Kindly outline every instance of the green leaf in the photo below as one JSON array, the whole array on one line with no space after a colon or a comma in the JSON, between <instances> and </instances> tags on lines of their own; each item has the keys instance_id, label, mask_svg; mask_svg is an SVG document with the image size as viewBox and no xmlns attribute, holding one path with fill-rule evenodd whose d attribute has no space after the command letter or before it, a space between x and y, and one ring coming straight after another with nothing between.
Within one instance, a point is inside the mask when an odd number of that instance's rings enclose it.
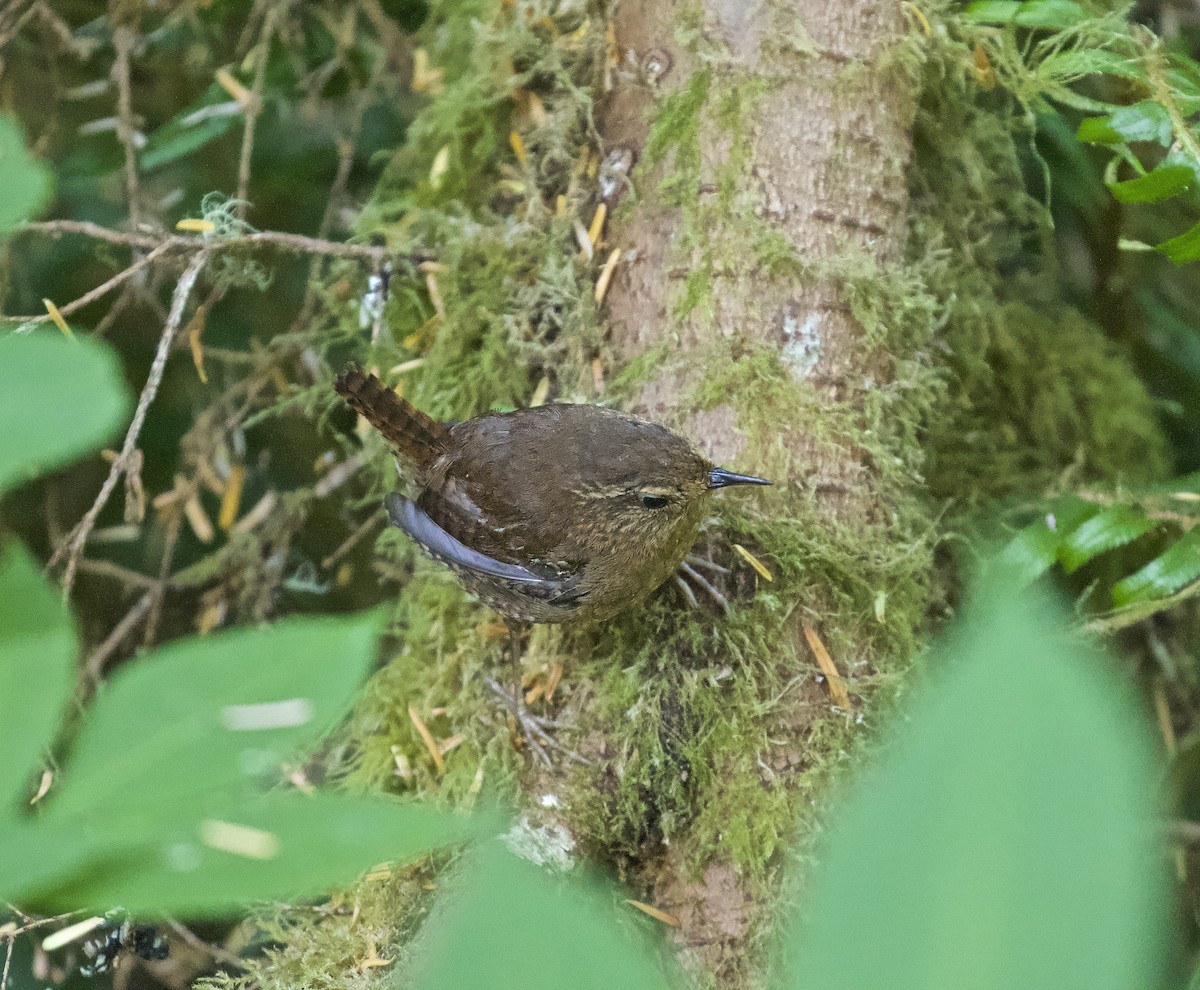
<instances>
[{"instance_id":1,"label":"green leaf","mask_svg":"<svg viewBox=\"0 0 1200 990\"><path fill-rule=\"evenodd\" d=\"M1172 262L1179 265L1200 259L1200 223L1199 222L1183 234L1156 245L1154 249L1166 255Z\"/></svg>"},{"instance_id":2,"label":"green leaf","mask_svg":"<svg viewBox=\"0 0 1200 990\"><path fill-rule=\"evenodd\" d=\"M1191 164L1179 160L1181 156L1173 155L1163 160L1156 168L1147 174L1134 179L1110 184L1109 188L1114 198L1123 203L1139 203L1156 202L1170 198L1184 191L1196 179L1196 174Z\"/></svg>"},{"instance_id":3,"label":"green leaf","mask_svg":"<svg viewBox=\"0 0 1200 990\"><path fill-rule=\"evenodd\" d=\"M147 172L180 159L222 136L242 120L241 114L214 116L195 119L195 115L228 98L224 91L214 82L199 101L154 131L148 138L146 146L138 160L140 171Z\"/></svg>"},{"instance_id":4,"label":"green leaf","mask_svg":"<svg viewBox=\"0 0 1200 990\"><path fill-rule=\"evenodd\" d=\"M449 904L441 905L423 931L414 975L404 983L418 990L506 990L519 987L523 990L610 990L619 986L647 990L671 987L663 967L614 918L615 901L599 887L560 879L490 843L473 856L465 871L461 889L448 891ZM536 938L536 951L528 951L532 932Z\"/></svg>"},{"instance_id":5,"label":"green leaf","mask_svg":"<svg viewBox=\"0 0 1200 990\"><path fill-rule=\"evenodd\" d=\"M1115 506L1091 517L1071 532L1060 544L1058 555L1066 571L1070 574L1100 554L1133 541L1154 528L1155 524L1142 513L1128 506Z\"/></svg>"},{"instance_id":6,"label":"green leaf","mask_svg":"<svg viewBox=\"0 0 1200 990\"><path fill-rule=\"evenodd\" d=\"M997 24L1005 24L1013 22L1021 6L1019 0L978 0L966 7L962 16L966 20L978 23Z\"/></svg>"},{"instance_id":7,"label":"green leaf","mask_svg":"<svg viewBox=\"0 0 1200 990\"><path fill-rule=\"evenodd\" d=\"M47 585L30 556L17 544L9 544L0 558L0 754L0 824L27 802L26 787L39 758L56 734L72 688L77 649L74 627L60 595Z\"/></svg>"},{"instance_id":8,"label":"green leaf","mask_svg":"<svg viewBox=\"0 0 1200 990\"><path fill-rule=\"evenodd\" d=\"M113 435L128 414L128 396L116 354L106 345L84 338L69 339L53 333L0 334L0 493L29 478L58 467L94 449Z\"/></svg>"},{"instance_id":9,"label":"green leaf","mask_svg":"<svg viewBox=\"0 0 1200 990\"><path fill-rule=\"evenodd\" d=\"M136 912L196 917L240 913L245 903L265 899L294 900L352 880L361 872L383 861L410 861L440 847L472 839L496 829L497 819L487 815L464 816L401 800L320 793L311 796L276 791L211 814L190 803L174 815L175 826L147 836L142 848L94 861L74 875L64 876L44 901L55 908L103 908L116 903Z\"/></svg>"},{"instance_id":10,"label":"green leaf","mask_svg":"<svg viewBox=\"0 0 1200 990\"><path fill-rule=\"evenodd\" d=\"M178 800L255 782L278 771L281 760L314 741L344 713L375 655L376 623L370 616L349 618L293 619L265 629L246 629L173 643L143 661L122 668L111 680L79 734L61 793L50 803L45 816L54 821L92 817L143 806L163 823L172 822ZM113 767L118 763L124 778L141 782L136 788L113 787Z\"/></svg>"},{"instance_id":11,"label":"green leaf","mask_svg":"<svg viewBox=\"0 0 1200 990\"><path fill-rule=\"evenodd\" d=\"M828 990L1013 990L1056 990L1068 986L1107 990L1159 986L1168 913L1155 790L1158 774L1143 714L1106 658L1092 654L1063 632L1068 622L1035 601L1013 599L993 585L975 598L955 636L941 647L931 676L844 808L830 823L828 843L805 893L803 920L790 943L790 986Z\"/></svg>"},{"instance_id":12,"label":"green leaf","mask_svg":"<svg viewBox=\"0 0 1200 990\"><path fill-rule=\"evenodd\" d=\"M1050 527L1046 519L1040 519L1021 530L1011 539L998 556L998 560L1011 582L1021 588L1034 581L1052 567L1057 561L1060 535Z\"/></svg>"},{"instance_id":13,"label":"green leaf","mask_svg":"<svg viewBox=\"0 0 1200 990\"><path fill-rule=\"evenodd\" d=\"M1200 577L1200 526L1189 530L1162 554L1133 574L1118 582L1112 589L1113 601L1117 606L1169 596Z\"/></svg>"},{"instance_id":14,"label":"green leaf","mask_svg":"<svg viewBox=\"0 0 1200 990\"><path fill-rule=\"evenodd\" d=\"M1066 49L1044 58L1039 65L1039 74L1049 74L1062 79L1073 79L1089 75L1109 75L1144 82L1145 72L1138 61L1109 50L1096 48Z\"/></svg>"},{"instance_id":15,"label":"green leaf","mask_svg":"<svg viewBox=\"0 0 1200 990\"><path fill-rule=\"evenodd\" d=\"M0 116L0 187L4 192L0 199L0 235L33 218L41 211L49 199L52 187L51 174L27 150L20 130L10 118Z\"/></svg>"},{"instance_id":16,"label":"green leaf","mask_svg":"<svg viewBox=\"0 0 1200 990\"><path fill-rule=\"evenodd\" d=\"M1173 139L1173 131L1170 116L1160 104L1150 100L1117 109L1106 117L1089 118L1082 121L1078 128L1077 137L1083 142L1097 144L1115 144L1135 142L1156 142L1165 146L1170 144Z\"/></svg>"},{"instance_id":17,"label":"green leaf","mask_svg":"<svg viewBox=\"0 0 1200 990\"><path fill-rule=\"evenodd\" d=\"M1093 16L1079 4L1068 0L1029 0L1021 4L1015 18L1015 23L1020 27L1063 30L1074 27L1088 20Z\"/></svg>"}]
</instances>

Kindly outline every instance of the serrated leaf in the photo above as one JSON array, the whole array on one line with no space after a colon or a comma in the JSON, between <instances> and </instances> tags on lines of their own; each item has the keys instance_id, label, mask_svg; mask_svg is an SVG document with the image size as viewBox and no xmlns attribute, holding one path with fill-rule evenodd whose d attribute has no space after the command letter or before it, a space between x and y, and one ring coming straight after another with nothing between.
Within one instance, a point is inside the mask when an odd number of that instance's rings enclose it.
<instances>
[{"instance_id":1,"label":"serrated leaf","mask_svg":"<svg viewBox=\"0 0 1200 990\"><path fill-rule=\"evenodd\" d=\"M1156 142L1165 146L1170 144L1173 139L1173 131L1170 116L1160 104L1149 99L1114 111L1106 117L1088 118L1081 122L1077 134L1080 141L1097 144L1113 144L1137 142Z\"/></svg>"},{"instance_id":2,"label":"serrated leaf","mask_svg":"<svg viewBox=\"0 0 1200 990\"><path fill-rule=\"evenodd\" d=\"M829 990L962 990L1053 990L1067 985L1110 990L1159 986L1168 903L1156 817L1157 770L1140 708L1104 657L1092 655L1063 632L1069 622L1032 599L1015 600L994 584L975 597L964 622L938 652L931 681L910 706L874 765L857 782L856 792L830 823L828 843L805 890L803 918L791 945L788 986Z\"/></svg>"},{"instance_id":3,"label":"serrated leaf","mask_svg":"<svg viewBox=\"0 0 1200 990\"><path fill-rule=\"evenodd\" d=\"M116 355L107 345L85 338L66 339L55 330L47 333L0 334L0 493L24 480L67 463L110 438L125 419L129 404L124 379Z\"/></svg>"},{"instance_id":4,"label":"serrated leaf","mask_svg":"<svg viewBox=\"0 0 1200 990\"><path fill-rule=\"evenodd\" d=\"M73 685L77 646L74 625L60 595L46 583L33 559L16 543L7 545L0 560L0 753L0 829L5 817L13 817L27 802L26 786L43 751L55 737Z\"/></svg>"},{"instance_id":5,"label":"serrated leaf","mask_svg":"<svg viewBox=\"0 0 1200 990\"><path fill-rule=\"evenodd\" d=\"M672 986L662 965L614 918L614 899L597 886L555 876L502 850L497 843L490 843L470 858L459 889L448 892L449 901L427 923L421 935L415 971L405 984L417 990L506 990L519 987L523 990L610 990L619 986L649 990ZM537 951L532 953L520 950L532 933L537 933Z\"/></svg>"},{"instance_id":6,"label":"serrated leaf","mask_svg":"<svg viewBox=\"0 0 1200 990\"><path fill-rule=\"evenodd\" d=\"M1171 155L1149 173L1134 179L1110 184L1109 188L1114 198L1123 203L1145 203L1165 200L1181 193L1195 181L1196 173L1191 163L1181 161L1179 156Z\"/></svg>"},{"instance_id":7,"label":"serrated leaf","mask_svg":"<svg viewBox=\"0 0 1200 990\"><path fill-rule=\"evenodd\" d=\"M280 762L298 748L311 744L345 711L375 655L376 624L370 616L349 618L291 619L265 629L245 629L186 640L166 646L148 658L119 670L84 723L67 765L67 780L46 811L46 819L60 822L141 808L168 824L180 799L253 783L278 771ZM113 767L118 758L123 777L140 782L136 788L113 788Z\"/></svg>"},{"instance_id":8,"label":"serrated leaf","mask_svg":"<svg viewBox=\"0 0 1200 990\"><path fill-rule=\"evenodd\" d=\"M1112 587L1113 602L1119 607L1135 602L1167 597L1200 578L1200 528L1192 528L1162 554Z\"/></svg>"},{"instance_id":9,"label":"serrated leaf","mask_svg":"<svg viewBox=\"0 0 1200 990\"><path fill-rule=\"evenodd\" d=\"M1058 550L1058 557L1067 573L1071 573L1102 553L1134 541L1155 527L1155 523L1142 513L1127 506L1115 506L1089 518L1063 539Z\"/></svg>"},{"instance_id":10,"label":"serrated leaf","mask_svg":"<svg viewBox=\"0 0 1200 990\"><path fill-rule=\"evenodd\" d=\"M40 212L49 199L52 187L51 173L27 151L21 131L9 117L0 116L0 188L5 192L0 198L0 236L22 223L30 220Z\"/></svg>"},{"instance_id":11,"label":"serrated leaf","mask_svg":"<svg viewBox=\"0 0 1200 990\"><path fill-rule=\"evenodd\" d=\"M295 792L274 792L222 808L206 808L188 803L175 816L175 827L147 835L142 848L89 863L86 869L65 877L47 901L52 907L101 909L116 903L132 911L153 914L178 914L195 917L240 913L245 903L266 899L293 900L354 879L361 872L384 861L407 862L440 847L473 839L496 829L498 819L484 815L466 816L411 802L325 793L305 796Z\"/></svg>"},{"instance_id":12,"label":"serrated leaf","mask_svg":"<svg viewBox=\"0 0 1200 990\"><path fill-rule=\"evenodd\" d=\"M1154 249L1166 255L1173 262L1178 265L1184 264L1200 259L1200 222L1182 234L1156 245Z\"/></svg>"}]
</instances>

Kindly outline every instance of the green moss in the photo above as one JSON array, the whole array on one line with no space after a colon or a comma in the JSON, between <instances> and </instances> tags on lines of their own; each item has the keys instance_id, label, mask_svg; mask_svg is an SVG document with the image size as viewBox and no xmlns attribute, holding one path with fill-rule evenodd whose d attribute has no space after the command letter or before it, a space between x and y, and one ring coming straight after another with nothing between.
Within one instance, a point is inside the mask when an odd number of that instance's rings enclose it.
<instances>
[{"instance_id":1,"label":"green moss","mask_svg":"<svg viewBox=\"0 0 1200 990\"><path fill-rule=\"evenodd\" d=\"M912 215L909 257L937 302L941 325L936 343L944 366L944 397L926 432L929 486L936 496L953 500L959 510L973 510L993 499L1014 494L1034 496L1060 486L1104 480L1143 481L1161 477L1170 465L1156 409L1121 349L1063 301L1048 211L1026 191L1018 147L1029 142L1029 119L1020 103L982 94L969 72L970 40L935 47L927 64L925 92L914 133L917 166L912 175Z\"/></svg>"}]
</instances>

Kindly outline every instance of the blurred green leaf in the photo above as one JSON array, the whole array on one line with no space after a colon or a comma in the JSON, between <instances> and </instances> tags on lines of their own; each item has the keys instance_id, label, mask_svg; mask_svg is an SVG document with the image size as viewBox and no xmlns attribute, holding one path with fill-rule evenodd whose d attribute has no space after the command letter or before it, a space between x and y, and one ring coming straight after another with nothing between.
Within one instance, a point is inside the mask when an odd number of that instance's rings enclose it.
<instances>
[{"instance_id":1,"label":"blurred green leaf","mask_svg":"<svg viewBox=\"0 0 1200 990\"><path fill-rule=\"evenodd\" d=\"M1046 572L1058 561L1059 534L1052 530L1045 519L1040 519L1017 532L1000 553L998 560L1011 581L1020 588L1032 582Z\"/></svg>"},{"instance_id":2,"label":"blurred green leaf","mask_svg":"<svg viewBox=\"0 0 1200 990\"><path fill-rule=\"evenodd\" d=\"M1109 50L1096 48L1077 48L1055 52L1041 61L1039 69L1043 73L1052 74L1058 78L1067 78L1101 74L1141 81L1145 79L1146 73L1138 61Z\"/></svg>"},{"instance_id":3,"label":"blurred green leaf","mask_svg":"<svg viewBox=\"0 0 1200 990\"><path fill-rule=\"evenodd\" d=\"M128 396L117 357L108 346L85 338L67 339L56 331L28 334L0 333L0 492L35 475L54 469L92 450L111 437L128 414Z\"/></svg>"},{"instance_id":4,"label":"blurred green leaf","mask_svg":"<svg viewBox=\"0 0 1200 990\"><path fill-rule=\"evenodd\" d=\"M1135 142L1156 142L1166 146L1173 140L1172 122L1168 113L1158 102L1147 100L1114 110L1109 116L1088 118L1080 123L1076 136L1082 141L1095 144L1115 144Z\"/></svg>"},{"instance_id":5,"label":"blurred green leaf","mask_svg":"<svg viewBox=\"0 0 1200 990\"><path fill-rule=\"evenodd\" d=\"M871 770L860 778L855 793L830 825L828 844L806 891L804 917L790 943L790 986L828 990L1013 990L1057 990L1068 985L1104 990L1159 986L1167 896L1155 819L1157 774L1147 725L1125 686L1106 663L1063 634L1065 620L1034 601L1015 600L992 584L974 599L955 635L940 648L940 663Z\"/></svg>"},{"instance_id":6,"label":"blurred green leaf","mask_svg":"<svg viewBox=\"0 0 1200 990\"><path fill-rule=\"evenodd\" d=\"M963 13L964 19L975 22L997 24L1011 23L1015 18L1021 6L1020 0L978 0L967 6Z\"/></svg>"},{"instance_id":7,"label":"blurred green leaf","mask_svg":"<svg viewBox=\"0 0 1200 990\"><path fill-rule=\"evenodd\" d=\"M1022 27L1033 28L1062 29L1073 27L1092 16L1082 7L1071 0L1028 0L1019 3L1006 0L980 0L967 6L963 15L965 19L979 23L996 24L1015 24Z\"/></svg>"},{"instance_id":8,"label":"blurred green leaf","mask_svg":"<svg viewBox=\"0 0 1200 990\"><path fill-rule=\"evenodd\" d=\"M1028 0L1020 6L1015 19L1017 25L1028 28L1067 29L1078 25L1092 18L1092 14L1079 4L1068 0Z\"/></svg>"},{"instance_id":9,"label":"blurred green leaf","mask_svg":"<svg viewBox=\"0 0 1200 990\"><path fill-rule=\"evenodd\" d=\"M9 117L0 116L0 187L4 192L0 199L0 236L36 216L48 201L52 188L51 173L27 151L21 131Z\"/></svg>"},{"instance_id":10,"label":"blurred green leaf","mask_svg":"<svg viewBox=\"0 0 1200 990\"><path fill-rule=\"evenodd\" d=\"M1200 259L1200 223L1199 222L1183 234L1156 245L1155 250L1160 251L1176 264L1183 264Z\"/></svg>"},{"instance_id":11,"label":"blurred green leaf","mask_svg":"<svg viewBox=\"0 0 1200 990\"><path fill-rule=\"evenodd\" d=\"M1075 571L1101 553L1132 542L1153 528L1155 524L1141 512L1125 505L1119 505L1097 514L1086 520L1062 540L1057 555L1068 573Z\"/></svg>"},{"instance_id":12,"label":"blurred green leaf","mask_svg":"<svg viewBox=\"0 0 1200 990\"><path fill-rule=\"evenodd\" d=\"M72 687L77 649L73 624L60 595L51 589L26 551L15 544L9 544L0 558L0 754L0 821L26 803L26 785L44 748L48 746L56 735Z\"/></svg>"},{"instance_id":13,"label":"blurred green leaf","mask_svg":"<svg viewBox=\"0 0 1200 990\"><path fill-rule=\"evenodd\" d=\"M143 803L164 822L172 822L173 803L185 797L256 782L279 769L280 762L299 748L314 742L344 713L375 656L376 623L371 616L346 618L293 619L265 629L246 629L176 642L117 672L97 701L77 738L64 787L47 809L48 821L115 813ZM112 786L112 767L118 754L123 773L139 781L153 781L155 786L119 790Z\"/></svg>"},{"instance_id":14,"label":"blurred green leaf","mask_svg":"<svg viewBox=\"0 0 1200 990\"><path fill-rule=\"evenodd\" d=\"M1109 188L1114 198L1123 203L1142 203L1155 202L1171 198L1185 190L1196 179L1196 174L1191 164L1179 160L1180 156L1173 155L1168 157L1149 173L1134 179L1110 184Z\"/></svg>"},{"instance_id":15,"label":"blurred green leaf","mask_svg":"<svg viewBox=\"0 0 1200 990\"><path fill-rule=\"evenodd\" d=\"M150 134L145 147L138 157L139 170L147 172L183 158L226 133L244 119L241 112L224 112L231 107L228 93L214 81L199 99Z\"/></svg>"},{"instance_id":16,"label":"blurred green leaf","mask_svg":"<svg viewBox=\"0 0 1200 990\"><path fill-rule=\"evenodd\" d=\"M404 984L419 990L511 990L518 987L522 990L610 990L619 986L649 990L671 986L661 965L635 937L632 930L623 930L614 916L618 901L596 884L586 885L551 875L503 850L496 841L475 852L465 869L461 889L447 891L448 900L427 923L415 972ZM536 951L530 951L530 937L536 937Z\"/></svg>"},{"instance_id":17,"label":"blurred green leaf","mask_svg":"<svg viewBox=\"0 0 1200 990\"><path fill-rule=\"evenodd\" d=\"M49 899L50 906L103 908L115 903L133 911L194 917L237 913L248 902L268 898L291 900L348 882L373 865L388 861L408 862L438 848L476 838L497 828L498 820L488 815L466 816L396 799L317 793L309 797L295 792L274 792L243 801L223 811L189 805L173 813L174 826L145 835L143 847L96 860L75 875L67 875Z\"/></svg>"},{"instance_id":18,"label":"blurred green leaf","mask_svg":"<svg viewBox=\"0 0 1200 990\"><path fill-rule=\"evenodd\" d=\"M1189 530L1162 554L1131 575L1114 585L1112 591L1113 601L1119 607L1135 602L1170 596L1200 577L1200 526Z\"/></svg>"}]
</instances>

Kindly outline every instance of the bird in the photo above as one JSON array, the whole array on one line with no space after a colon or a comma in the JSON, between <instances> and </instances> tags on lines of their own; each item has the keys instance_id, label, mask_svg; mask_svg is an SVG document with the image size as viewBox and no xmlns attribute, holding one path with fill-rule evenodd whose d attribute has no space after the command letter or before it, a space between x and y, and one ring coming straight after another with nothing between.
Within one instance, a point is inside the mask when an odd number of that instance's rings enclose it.
<instances>
[{"instance_id":1,"label":"bird","mask_svg":"<svg viewBox=\"0 0 1200 990\"><path fill-rule=\"evenodd\" d=\"M599 624L644 601L677 570L696 541L711 492L735 485L771 485L771 481L718 467L670 429L614 409L591 404L553 403L446 423L434 419L353 363L333 383L337 394L389 441L413 497L392 491L383 500L391 522L409 536L428 556L448 567L467 590L501 615L507 624L513 663L519 666L519 632L528 623ZM526 712L516 711L532 743ZM520 708L519 688L513 705Z\"/></svg>"}]
</instances>

